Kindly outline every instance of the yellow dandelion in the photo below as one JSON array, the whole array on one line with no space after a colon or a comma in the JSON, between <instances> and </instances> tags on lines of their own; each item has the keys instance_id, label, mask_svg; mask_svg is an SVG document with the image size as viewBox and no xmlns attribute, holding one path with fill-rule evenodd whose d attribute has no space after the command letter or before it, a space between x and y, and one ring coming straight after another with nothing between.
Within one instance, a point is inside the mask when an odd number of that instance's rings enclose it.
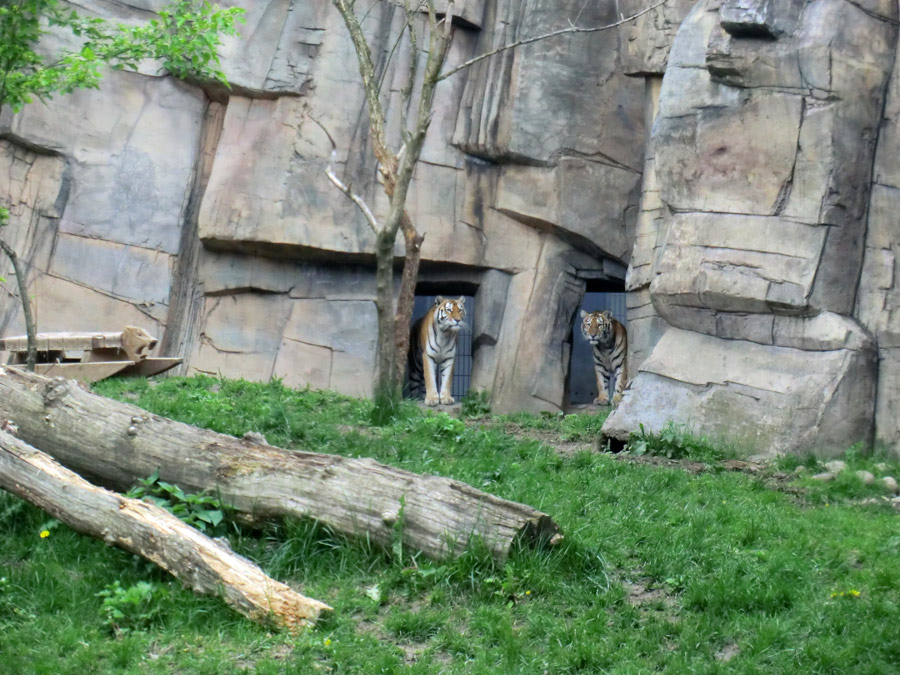
<instances>
[{"instance_id":1,"label":"yellow dandelion","mask_svg":"<svg viewBox=\"0 0 900 675\"><path fill-rule=\"evenodd\" d=\"M326 638L323 642L324 646L328 647L331 643L331 642L330 638Z\"/></svg>"},{"instance_id":2,"label":"yellow dandelion","mask_svg":"<svg viewBox=\"0 0 900 675\"><path fill-rule=\"evenodd\" d=\"M525 594L526 596L531 594L531 591L530 590L526 590Z\"/></svg>"},{"instance_id":3,"label":"yellow dandelion","mask_svg":"<svg viewBox=\"0 0 900 675\"><path fill-rule=\"evenodd\" d=\"M860 595L860 591L855 589L851 589L848 593L854 597L859 597Z\"/></svg>"},{"instance_id":4,"label":"yellow dandelion","mask_svg":"<svg viewBox=\"0 0 900 675\"><path fill-rule=\"evenodd\" d=\"M43 540L44 539L50 536L50 534L49 530L44 530L40 532L40 536Z\"/></svg>"}]
</instances>

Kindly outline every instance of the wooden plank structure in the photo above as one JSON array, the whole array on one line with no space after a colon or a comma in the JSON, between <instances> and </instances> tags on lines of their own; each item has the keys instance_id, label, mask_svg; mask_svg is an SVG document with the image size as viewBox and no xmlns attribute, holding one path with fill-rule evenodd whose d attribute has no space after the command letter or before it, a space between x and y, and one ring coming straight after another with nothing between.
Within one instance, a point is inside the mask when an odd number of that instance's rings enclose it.
<instances>
[{"instance_id":1,"label":"wooden plank structure","mask_svg":"<svg viewBox=\"0 0 900 675\"><path fill-rule=\"evenodd\" d=\"M123 331L113 332L67 332L41 333L37 335L37 363L34 372L50 377L60 376L90 383L118 374L125 375L151 376L171 369L182 362L182 358L150 357L149 353L157 345L157 339L141 328L127 325ZM15 367L25 367L27 350L27 335L0 339L0 351L9 351L8 364Z\"/></svg>"}]
</instances>

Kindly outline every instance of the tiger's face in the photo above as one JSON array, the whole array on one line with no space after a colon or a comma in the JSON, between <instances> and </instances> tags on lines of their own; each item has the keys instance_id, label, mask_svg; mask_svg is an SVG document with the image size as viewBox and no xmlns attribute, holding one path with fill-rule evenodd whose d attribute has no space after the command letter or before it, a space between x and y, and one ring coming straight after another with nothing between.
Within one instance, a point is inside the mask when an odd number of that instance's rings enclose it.
<instances>
[{"instance_id":1,"label":"tiger's face","mask_svg":"<svg viewBox=\"0 0 900 675\"><path fill-rule=\"evenodd\" d=\"M465 314L464 296L457 299L446 299L438 295L435 299L436 310L435 311L435 321L441 329L455 332L459 331L462 326Z\"/></svg>"},{"instance_id":2,"label":"tiger's face","mask_svg":"<svg viewBox=\"0 0 900 675\"><path fill-rule=\"evenodd\" d=\"M608 310L602 312L598 311L588 313L582 309L580 313L582 320L581 326L584 337L592 344L603 344L608 343L613 333L612 313Z\"/></svg>"}]
</instances>

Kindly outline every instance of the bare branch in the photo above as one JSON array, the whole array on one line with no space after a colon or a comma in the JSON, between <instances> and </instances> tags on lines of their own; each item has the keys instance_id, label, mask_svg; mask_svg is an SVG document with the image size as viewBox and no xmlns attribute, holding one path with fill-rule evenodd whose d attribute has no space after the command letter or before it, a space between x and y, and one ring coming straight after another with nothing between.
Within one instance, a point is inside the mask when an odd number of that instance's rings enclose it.
<instances>
[{"instance_id":1,"label":"bare branch","mask_svg":"<svg viewBox=\"0 0 900 675\"><path fill-rule=\"evenodd\" d=\"M326 175L333 184L347 196L350 200L356 204L365 217L370 227L374 233L379 234L378 222L373 213L363 199L353 192L351 187L343 183L336 175L333 169L333 165L337 152L333 150L331 156L331 161L326 171Z\"/></svg>"},{"instance_id":2,"label":"bare branch","mask_svg":"<svg viewBox=\"0 0 900 675\"><path fill-rule=\"evenodd\" d=\"M332 183L352 201L356 204L365 217L370 227L376 234L379 232L378 223L373 213L364 200L353 192L351 187L339 179L334 171L334 166L336 158L336 143L326 127L315 117L309 116L309 119L315 123L326 135L331 145L332 149L329 165L326 171L326 175Z\"/></svg>"},{"instance_id":3,"label":"bare branch","mask_svg":"<svg viewBox=\"0 0 900 675\"><path fill-rule=\"evenodd\" d=\"M453 15L453 8L454 0L448 0L446 11L445 15L443 19L444 25L444 39L449 41L451 34Z\"/></svg>"},{"instance_id":4,"label":"bare branch","mask_svg":"<svg viewBox=\"0 0 900 675\"><path fill-rule=\"evenodd\" d=\"M0 248L8 257L12 265L17 282L28 338L28 343L26 361L26 367L30 372L34 372L37 354L36 341L37 327L30 301L28 297L26 275L25 269L21 260L14 250L4 239L0 237Z\"/></svg>"},{"instance_id":5,"label":"bare branch","mask_svg":"<svg viewBox=\"0 0 900 675\"><path fill-rule=\"evenodd\" d=\"M385 115L379 96L377 79L370 49L362 30L359 20L353 10L353 3L348 0L332 0L341 15L350 35L357 56L369 113L371 134L374 150L377 159L385 166L390 166L393 162L393 157L388 148L385 133Z\"/></svg>"},{"instance_id":6,"label":"bare branch","mask_svg":"<svg viewBox=\"0 0 900 675\"><path fill-rule=\"evenodd\" d=\"M415 9L409 8L409 0L406 0L404 8L407 16L405 25L398 35L391 48L386 58L385 66L382 70L378 83L378 89L380 93L384 84L384 80L388 72L388 65L394 57L407 30L412 31L413 24L412 17L420 11L425 4L426 0L419 0ZM410 38L415 41L415 35Z\"/></svg>"},{"instance_id":7,"label":"bare branch","mask_svg":"<svg viewBox=\"0 0 900 675\"><path fill-rule=\"evenodd\" d=\"M480 61L505 51L524 45L540 41L561 35L567 34L599 32L616 28L632 21L666 4L669 0L662 0L641 11L610 24L594 27L580 27L572 25L552 32L523 39L504 45L493 50L477 56L439 75L438 81L446 79Z\"/></svg>"},{"instance_id":8,"label":"bare branch","mask_svg":"<svg viewBox=\"0 0 900 675\"><path fill-rule=\"evenodd\" d=\"M410 7L408 0L405 7L406 15L406 28L409 32L410 58L408 76L407 81L401 93L401 129L405 133L408 127L407 112L414 88L418 67L418 38L414 24L414 17L422 5L421 1L415 10Z\"/></svg>"}]
</instances>

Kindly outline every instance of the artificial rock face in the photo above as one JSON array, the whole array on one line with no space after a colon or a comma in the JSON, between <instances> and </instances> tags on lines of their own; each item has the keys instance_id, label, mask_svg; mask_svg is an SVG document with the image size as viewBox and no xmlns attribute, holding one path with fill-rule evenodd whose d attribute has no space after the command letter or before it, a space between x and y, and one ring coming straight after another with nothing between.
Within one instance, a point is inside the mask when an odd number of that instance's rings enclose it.
<instances>
[{"instance_id":1,"label":"artificial rock face","mask_svg":"<svg viewBox=\"0 0 900 675\"><path fill-rule=\"evenodd\" d=\"M900 325L895 214L900 210L900 78L894 65L897 7L886 0L672 0L618 29L561 37L501 52L440 82L431 125L407 204L424 241L420 280L432 293L474 295L472 387L489 390L494 410L559 410L565 407L573 321L589 284L624 283L628 294L629 372L637 375L605 431L621 439L640 426L656 430L672 418L765 452L800 449L831 453L873 436L897 448L900 426L892 412L900 402ZM263 379L369 396L375 349L374 237L360 213L324 176L336 141L335 171L382 216L387 205L372 156L363 92L347 31L330 0L241 0L248 16L242 39L226 42L222 64L232 89L201 89L144 67L140 73L110 72L97 91L82 91L0 117L0 198L14 216L4 235L30 264L29 283L41 330L118 330L139 325L160 338L160 352L185 357L185 372ZM455 0L456 25L447 68L516 40L570 26L602 26L648 8L648 1L586 2L580 0ZM364 25L382 78L388 137L399 146L402 91L411 55L402 37L403 2L373 0ZM149 19L157 1L82 2L85 11L116 20ZM24 333L15 284L0 285L0 336ZM12 279L7 261L0 258L0 275Z\"/></svg>"},{"instance_id":2,"label":"artificial rock face","mask_svg":"<svg viewBox=\"0 0 900 675\"><path fill-rule=\"evenodd\" d=\"M0 119L0 200L11 199L14 221L5 234L32 264L29 277L41 330L120 330L127 324L142 326L161 338L160 351L185 357L185 370L256 379L282 378L289 386L327 388L362 397L370 393L375 349L374 235L357 209L325 176L336 140L335 170L381 217L387 205L372 155L364 97L351 40L331 0L240 0L247 19L241 40L227 40L221 62L232 89L205 91L145 68L141 73L110 72L97 91L78 92ZM438 87L434 114L407 205L424 241L421 280L445 295L474 292L475 353L471 384L491 391L496 410L559 410L564 404L571 324L588 279L623 279L642 179L644 85L621 69L616 31L567 36L508 51L444 80ZM614 5L573 0L456 0L454 35L447 68L514 40L570 25L597 26L617 21ZM389 140L399 147L403 87L412 56L404 36L404 2L378 0L366 4L365 30L381 77ZM82 10L116 20L150 18L155 3L125 1L81 4ZM24 332L14 283L0 288L0 336ZM6 260L0 259L0 275L11 278Z\"/></svg>"},{"instance_id":3,"label":"artificial rock face","mask_svg":"<svg viewBox=\"0 0 900 675\"><path fill-rule=\"evenodd\" d=\"M886 86L894 62L897 3L872 1L864 8L838 0L774 3L761 0L699 1L681 25L669 57L652 138L656 188L662 207L654 237L643 237L641 255L654 313L670 327L649 353L624 400L603 428L608 435L623 438L640 424L658 431L670 418L765 453L809 449L825 454L843 451L853 443L871 439L877 374L873 336L854 320L856 289L862 269L872 163Z\"/></svg>"}]
</instances>

